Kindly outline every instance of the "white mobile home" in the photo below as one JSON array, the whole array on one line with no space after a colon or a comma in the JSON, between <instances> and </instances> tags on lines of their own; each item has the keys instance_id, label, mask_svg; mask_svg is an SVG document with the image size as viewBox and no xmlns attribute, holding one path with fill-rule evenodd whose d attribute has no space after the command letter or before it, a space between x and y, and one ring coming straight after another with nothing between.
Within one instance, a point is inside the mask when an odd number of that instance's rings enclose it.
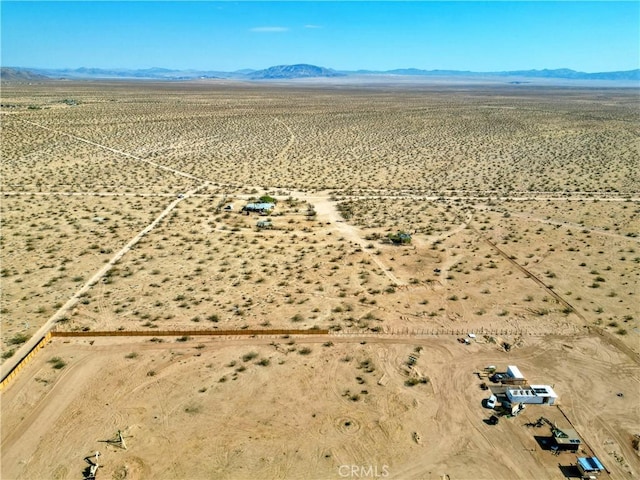
<instances>
[{"instance_id":1,"label":"white mobile home","mask_svg":"<svg viewBox=\"0 0 640 480\"><path fill-rule=\"evenodd\" d=\"M506 391L506 395L510 403L539 404L553 405L557 399L557 395L550 386L544 385L532 385L527 387L513 388L508 388Z\"/></svg>"}]
</instances>

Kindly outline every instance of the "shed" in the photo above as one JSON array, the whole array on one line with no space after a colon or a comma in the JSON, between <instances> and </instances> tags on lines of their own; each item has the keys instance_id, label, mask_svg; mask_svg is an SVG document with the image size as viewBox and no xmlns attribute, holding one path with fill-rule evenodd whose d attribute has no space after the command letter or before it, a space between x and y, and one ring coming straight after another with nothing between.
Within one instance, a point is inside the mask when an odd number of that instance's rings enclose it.
<instances>
[{"instance_id":1,"label":"shed","mask_svg":"<svg viewBox=\"0 0 640 480\"><path fill-rule=\"evenodd\" d=\"M604 470L604 467L597 457L578 457L577 462L577 466L580 472L584 476L596 476L600 474L600 472Z\"/></svg>"},{"instance_id":2,"label":"shed","mask_svg":"<svg viewBox=\"0 0 640 480\"><path fill-rule=\"evenodd\" d=\"M582 442L577 433L574 429L566 428L561 429L555 428L552 430L553 440L553 444L558 447L559 450L577 451L582 443Z\"/></svg>"}]
</instances>

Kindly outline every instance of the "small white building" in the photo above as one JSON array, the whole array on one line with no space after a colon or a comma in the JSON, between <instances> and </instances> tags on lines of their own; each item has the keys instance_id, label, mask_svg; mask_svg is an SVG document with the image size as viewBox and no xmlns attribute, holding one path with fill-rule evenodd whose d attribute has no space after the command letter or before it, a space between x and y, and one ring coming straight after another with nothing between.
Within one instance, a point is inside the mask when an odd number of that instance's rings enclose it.
<instances>
[{"instance_id":1,"label":"small white building","mask_svg":"<svg viewBox=\"0 0 640 480\"><path fill-rule=\"evenodd\" d=\"M517 366L511 365L507 367L506 377L501 380L501 383L505 384L514 385L525 385L527 382L525 378L518 368Z\"/></svg>"},{"instance_id":2,"label":"small white building","mask_svg":"<svg viewBox=\"0 0 640 480\"><path fill-rule=\"evenodd\" d=\"M606 469L604 467L597 457L578 457L577 460L577 466L583 478L594 478Z\"/></svg>"},{"instance_id":3,"label":"small white building","mask_svg":"<svg viewBox=\"0 0 640 480\"><path fill-rule=\"evenodd\" d=\"M506 391L507 398L511 404L519 403L530 404L540 404L553 405L557 399L557 395L549 385L532 385L531 386L518 388L508 388Z\"/></svg>"},{"instance_id":4,"label":"small white building","mask_svg":"<svg viewBox=\"0 0 640 480\"><path fill-rule=\"evenodd\" d=\"M517 366L512 365L507 367L507 374L510 378L517 379L524 379L524 377L520 371Z\"/></svg>"}]
</instances>

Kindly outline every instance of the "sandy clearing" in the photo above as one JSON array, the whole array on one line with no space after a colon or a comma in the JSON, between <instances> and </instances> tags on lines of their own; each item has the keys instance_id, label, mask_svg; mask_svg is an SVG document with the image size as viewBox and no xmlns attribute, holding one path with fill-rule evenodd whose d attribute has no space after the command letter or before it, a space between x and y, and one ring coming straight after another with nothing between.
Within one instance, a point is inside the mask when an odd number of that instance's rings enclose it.
<instances>
[{"instance_id":1,"label":"sandy clearing","mask_svg":"<svg viewBox=\"0 0 640 480\"><path fill-rule=\"evenodd\" d=\"M489 412L479 404L485 395L473 373L486 364L517 364L532 381L553 383L565 413L588 444L611 471L611 478L628 478L640 472L640 461L630 448L629 435L637 430L639 407L632 397L640 379L640 369L594 336L526 338L525 345L507 354L484 342L462 347L452 338L390 338L329 336L334 346L324 347L325 338L265 338L201 339L184 343L97 338L92 345L87 340L54 341L3 394L2 478L38 478L55 469L60 478L75 478L86 465L82 458L99 449L106 478L126 467L133 478L301 478L339 478L341 465L388 466L389 478L534 478L565 478L557 464L568 466L576 458L568 453L556 457L540 448L533 436L549 434L545 429L529 429L523 425L543 415L565 427L563 413L553 407L531 406L518 418L504 420L494 428L483 423ZM415 370L430 378L430 384L405 387L406 360L415 347L422 347ZM99 442L112 437L118 428L127 434L127 451ZM61 372L53 371L45 362L55 354L69 363ZM14 400L27 395L38 400L26 409ZM597 381L613 369L618 373L606 385ZM258 354L254 361L242 362L241 356L253 350ZM355 402L344 396L347 389L352 394L367 389ZM372 373L357 367L369 359ZM255 364L261 357L271 360L267 367ZM27 435L35 425L40 425L40 435ZM39 375L51 382L45 385L32 379ZM306 345L312 350L308 356L297 352ZM281 389L281 378L288 378L287 390ZM139 352L136 358L124 358L132 351ZM610 451L625 459L618 463ZM420 435L420 444L413 439L415 431ZM385 386L377 384L385 376ZM240 364L247 370L235 371Z\"/></svg>"},{"instance_id":2,"label":"sandy clearing","mask_svg":"<svg viewBox=\"0 0 640 480\"><path fill-rule=\"evenodd\" d=\"M295 197L312 204L320 220L331 222L336 230L349 241L363 248L367 246L370 242L365 239L360 229L356 226L348 223L343 219L338 210L335 202L331 199L329 194L322 196L316 194L310 195L304 192L296 191L292 193ZM375 255L368 253L372 260L394 284L399 286L406 285L406 283L397 278L383 262Z\"/></svg>"}]
</instances>

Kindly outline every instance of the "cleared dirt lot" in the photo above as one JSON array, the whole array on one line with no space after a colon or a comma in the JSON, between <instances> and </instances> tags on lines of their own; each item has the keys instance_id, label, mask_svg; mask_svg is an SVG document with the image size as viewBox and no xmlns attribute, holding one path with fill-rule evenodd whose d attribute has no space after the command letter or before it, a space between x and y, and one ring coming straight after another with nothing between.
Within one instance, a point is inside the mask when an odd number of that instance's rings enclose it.
<instances>
[{"instance_id":1,"label":"cleared dirt lot","mask_svg":"<svg viewBox=\"0 0 640 480\"><path fill-rule=\"evenodd\" d=\"M637 96L633 90L493 87L344 88L263 86L207 82L180 84L55 83L3 86L1 169L2 248L1 293L3 375L50 325L60 332L144 331L150 338L54 339L2 392L2 478L78 478L89 465L85 457L101 451L99 478L343 478L355 466L360 477L423 478L560 478L571 476L575 455L554 456L534 439L550 432L523 426L543 415L561 426L570 421L615 479L640 476L639 455L631 443L640 430L640 313L640 213ZM519 417L489 427L476 372L488 364L518 364L532 382L553 384L562 408L530 407ZM152 338L160 330L290 329L329 329L325 337ZM269 215L242 214L242 207L266 194L278 202ZM413 236L410 245L391 245L386 237L401 230ZM421 346L411 387L405 362ZM125 433L127 451L111 442L119 429ZM455 340L476 331L478 340L468 347Z\"/></svg>"},{"instance_id":2,"label":"cleared dirt lot","mask_svg":"<svg viewBox=\"0 0 640 480\"><path fill-rule=\"evenodd\" d=\"M523 425L543 415L563 428L570 426L557 407L529 406L522 415L491 426L482 421L490 415L480 402L488 394L479 388L480 381L474 373L488 364L517 364L533 383L552 383L560 397L560 406L586 443L585 451L598 455L611 472L611 478L634 478L640 471L640 462L630 440L639 427L640 408L636 399L640 373L638 366L595 337L529 337L522 346L507 353L482 339L465 347L450 337L412 338L355 338L334 336L319 338L192 339L185 342L111 339L54 340L3 394L2 478L77 478L88 464L82 459L100 450L101 478L341 478L341 465L387 466L390 478L564 478L562 467L575 462L575 454L556 455L542 449L534 437L550 436L549 428L528 428ZM413 375L427 376L430 382L407 387L406 361L422 346ZM113 438L119 428L124 431L127 450L103 442ZM59 371L48 362L54 356L68 363Z\"/></svg>"}]
</instances>

